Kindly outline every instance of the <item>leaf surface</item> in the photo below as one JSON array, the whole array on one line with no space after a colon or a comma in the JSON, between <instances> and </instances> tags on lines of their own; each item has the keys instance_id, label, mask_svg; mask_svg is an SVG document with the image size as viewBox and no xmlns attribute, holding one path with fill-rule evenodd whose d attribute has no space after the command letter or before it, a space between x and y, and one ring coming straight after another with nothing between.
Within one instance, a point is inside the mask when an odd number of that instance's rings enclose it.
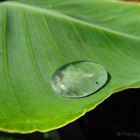
<instances>
[{"instance_id":1,"label":"leaf surface","mask_svg":"<svg viewBox=\"0 0 140 140\"><path fill-rule=\"evenodd\" d=\"M0 6L0 96L0 129L4 131L26 133L36 131L49 131L63 126L75 120L89 111L93 109L113 93L128 88L140 87L140 37L139 39L140 31L139 25L140 23L140 5L132 3L128 4L124 2L96 0L76 0L72 1L58 0L17 0L17 2L10 1L1 3ZM75 61L79 61L81 60L88 60L103 65L109 74L110 77L108 82L102 89L88 97L76 99L60 96L54 92L51 86L51 79L53 74L57 69L65 64Z\"/></svg>"}]
</instances>

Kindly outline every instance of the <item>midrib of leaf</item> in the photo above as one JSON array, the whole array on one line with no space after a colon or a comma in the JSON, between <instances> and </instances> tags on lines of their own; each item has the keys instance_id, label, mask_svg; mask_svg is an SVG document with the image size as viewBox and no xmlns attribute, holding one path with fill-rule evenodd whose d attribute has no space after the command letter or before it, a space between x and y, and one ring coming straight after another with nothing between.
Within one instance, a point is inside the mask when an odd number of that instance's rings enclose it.
<instances>
[{"instance_id":1,"label":"midrib of leaf","mask_svg":"<svg viewBox=\"0 0 140 140\"><path fill-rule=\"evenodd\" d=\"M17 8L19 7L24 8L30 11L30 10L35 12L39 12L50 15L51 16L62 18L67 20L71 22L75 22L83 25L87 25L86 26L94 28L98 30L111 33L115 35L123 37L134 40L140 40L140 37L139 37L125 33L113 30L106 27L101 26L94 23L94 24L87 22L83 20L77 19L68 15L66 15L60 12L53 10L41 8L34 6L23 4L16 2L3 2L5 3L1 3L1 5L11 7L11 6ZM107 1L110 2L112 1Z\"/></svg>"}]
</instances>

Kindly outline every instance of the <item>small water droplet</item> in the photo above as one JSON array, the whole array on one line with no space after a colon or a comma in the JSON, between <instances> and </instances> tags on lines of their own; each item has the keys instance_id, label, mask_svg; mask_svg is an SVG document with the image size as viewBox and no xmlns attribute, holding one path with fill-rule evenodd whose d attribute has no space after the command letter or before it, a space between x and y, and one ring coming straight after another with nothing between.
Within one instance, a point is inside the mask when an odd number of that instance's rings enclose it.
<instances>
[{"instance_id":1,"label":"small water droplet","mask_svg":"<svg viewBox=\"0 0 140 140\"><path fill-rule=\"evenodd\" d=\"M52 87L55 91L57 93L63 96L70 97L78 98L79 97L84 97L89 95L95 92L101 88L107 82L108 76L107 72L103 66L99 64L94 63L90 61L76 61L62 66L56 70L52 77L52 82L51 80Z\"/></svg>"}]
</instances>

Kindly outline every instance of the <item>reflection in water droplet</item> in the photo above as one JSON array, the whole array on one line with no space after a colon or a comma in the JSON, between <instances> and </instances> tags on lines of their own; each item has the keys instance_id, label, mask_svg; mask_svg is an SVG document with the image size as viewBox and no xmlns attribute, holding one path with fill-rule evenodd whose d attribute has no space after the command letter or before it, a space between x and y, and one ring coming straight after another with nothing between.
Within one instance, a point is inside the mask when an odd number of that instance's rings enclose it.
<instances>
[{"instance_id":1,"label":"reflection in water droplet","mask_svg":"<svg viewBox=\"0 0 140 140\"><path fill-rule=\"evenodd\" d=\"M69 97L73 97L75 98L87 96L95 92L101 88L107 81L108 75L105 69L102 65L94 63L90 61L77 61L65 65L56 70L52 78L52 86L56 93L57 93L63 96Z\"/></svg>"}]
</instances>

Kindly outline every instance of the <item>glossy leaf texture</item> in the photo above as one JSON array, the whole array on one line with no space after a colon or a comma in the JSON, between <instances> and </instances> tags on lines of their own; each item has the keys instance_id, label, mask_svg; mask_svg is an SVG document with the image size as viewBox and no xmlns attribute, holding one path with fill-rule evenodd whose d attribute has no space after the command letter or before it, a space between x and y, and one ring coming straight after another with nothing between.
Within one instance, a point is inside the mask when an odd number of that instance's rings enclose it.
<instances>
[{"instance_id":1,"label":"glossy leaf texture","mask_svg":"<svg viewBox=\"0 0 140 140\"><path fill-rule=\"evenodd\" d=\"M52 0L19 0L0 3L0 128L2 131L26 133L37 131L41 131L43 132L59 128L75 120L89 111L93 109L112 94L118 91L128 88L135 88L140 86L140 27L140 5L135 3L130 3L113 0ZM97 92L87 97L75 99L61 96L55 93L51 86L51 79L54 72L60 67L68 63L81 60L87 60L104 66L108 73L110 78L107 84Z\"/></svg>"}]
</instances>

